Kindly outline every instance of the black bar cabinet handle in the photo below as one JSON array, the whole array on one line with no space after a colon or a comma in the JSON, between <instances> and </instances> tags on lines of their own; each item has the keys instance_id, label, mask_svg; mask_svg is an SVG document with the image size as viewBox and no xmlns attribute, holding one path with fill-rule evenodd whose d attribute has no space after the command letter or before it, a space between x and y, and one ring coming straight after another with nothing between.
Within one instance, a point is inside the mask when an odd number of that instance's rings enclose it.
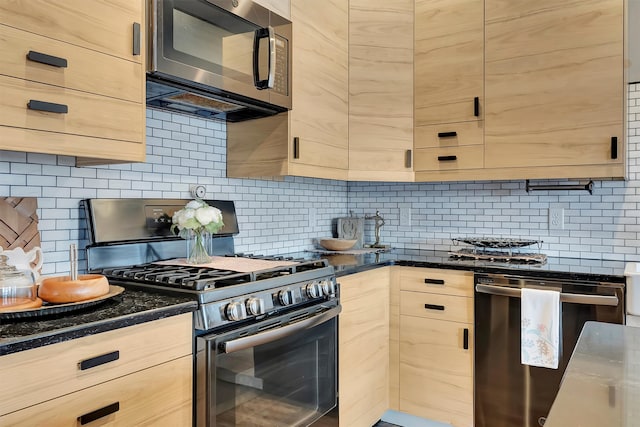
<instances>
[{"instance_id":1,"label":"black bar cabinet handle","mask_svg":"<svg viewBox=\"0 0 640 427\"><path fill-rule=\"evenodd\" d=\"M35 100L30 100L27 105L28 109L39 111L49 112L53 113L64 114L68 113L68 106L64 104L51 103Z\"/></svg>"},{"instance_id":2,"label":"black bar cabinet handle","mask_svg":"<svg viewBox=\"0 0 640 427\"><path fill-rule=\"evenodd\" d=\"M87 424L114 413L118 412L120 408L119 405L119 401L94 411L78 417L77 420L83 425Z\"/></svg>"},{"instance_id":3,"label":"black bar cabinet handle","mask_svg":"<svg viewBox=\"0 0 640 427\"><path fill-rule=\"evenodd\" d=\"M448 137L453 137L457 136L457 132L455 131L451 131L453 132L439 132L438 135L439 138Z\"/></svg>"},{"instance_id":4,"label":"black bar cabinet handle","mask_svg":"<svg viewBox=\"0 0 640 427\"><path fill-rule=\"evenodd\" d=\"M463 331L463 349L468 350L469 348L469 330L468 328L464 328Z\"/></svg>"},{"instance_id":5,"label":"black bar cabinet handle","mask_svg":"<svg viewBox=\"0 0 640 427\"><path fill-rule=\"evenodd\" d=\"M299 159L300 152L298 151L300 150L299 143L299 137L294 137L293 140L293 158L295 159Z\"/></svg>"},{"instance_id":6,"label":"black bar cabinet handle","mask_svg":"<svg viewBox=\"0 0 640 427\"><path fill-rule=\"evenodd\" d=\"M134 21L133 26L133 46L132 53L135 57L136 56L140 55L141 51L141 24Z\"/></svg>"},{"instance_id":7,"label":"black bar cabinet handle","mask_svg":"<svg viewBox=\"0 0 640 427\"><path fill-rule=\"evenodd\" d=\"M446 282L442 279L437 279L425 278L424 281L425 284L429 284L444 285L445 283Z\"/></svg>"},{"instance_id":8,"label":"black bar cabinet handle","mask_svg":"<svg viewBox=\"0 0 640 427\"><path fill-rule=\"evenodd\" d=\"M479 97L474 97L474 115L475 117L479 117L480 113Z\"/></svg>"},{"instance_id":9,"label":"black bar cabinet handle","mask_svg":"<svg viewBox=\"0 0 640 427\"><path fill-rule=\"evenodd\" d=\"M407 149L405 153L405 167L407 168L411 168L412 166L412 151L411 149Z\"/></svg>"},{"instance_id":10,"label":"black bar cabinet handle","mask_svg":"<svg viewBox=\"0 0 640 427\"><path fill-rule=\"evenodd\" d=\"M115 352L108 353L84 360L79 362L79 370L85 370L101 365L118 360L119 358L119 351L113 351Z\"/></svg>"},{"instance_id":11,"label":"black bar cabinet handle","mask_svg":"<svg viewBox=\"0 0 640 427\"><path fill-rule=\"evenodd\" d=\"M31 61L41 63L43 64L61 68L67 68L68 63L66 59L61 57L58 57L34 51L29 51L27 55L27 59Z\"/></svg>"},{"instance_id":12,"label":"black bar cabinet handle","mask_svg":"<svg viewBox=\"0 0 640 427\"><path fill-rule=\"evenodd\" d=\"M617 159L618 157L618 150L617 137L611 137L611 159Z\"/></svg>"},{"instance_id":13,"label":"black bar cabinet handle","mask_svg":"<svg viewBox=\"0 0 640 427\"><path fill-rule=\"evenodd\" d=\"M438 161L453 161L457 160L457 156L455 155L450 155L448 156L438 156Z\"/></svg>"},{"instance_id":14,"label":"black bar cabinet handle","mask_svg":"<svg viewBox=\"0 0 640 427\"><path fill-rule=\"evenodd\" d=\"M445 310L445 306L441 305L431 304L424 304L424 308L427 309L434 310L443 311Z\"/></svg>"}]
</instances>

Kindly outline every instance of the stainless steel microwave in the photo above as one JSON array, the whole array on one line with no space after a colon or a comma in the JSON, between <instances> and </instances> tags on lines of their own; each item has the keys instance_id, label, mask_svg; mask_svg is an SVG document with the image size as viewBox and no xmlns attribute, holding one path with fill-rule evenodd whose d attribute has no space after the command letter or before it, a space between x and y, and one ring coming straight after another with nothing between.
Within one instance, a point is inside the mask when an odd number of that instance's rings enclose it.
<instances>
[{"instance_id":1,"label":"stainless steel microwave","mask_svg":"<svg viewBox=\"0 0 640 427\"><path fill-rule=\"evenodd\" d=\"M207 118L218 118L230 121L240 121L272 115L291 109L291 61L292 25L290 21L251 0L147 0L148 39L147 94L147 104L154 107L192 114Z\"/></svg>"}]
</instances>

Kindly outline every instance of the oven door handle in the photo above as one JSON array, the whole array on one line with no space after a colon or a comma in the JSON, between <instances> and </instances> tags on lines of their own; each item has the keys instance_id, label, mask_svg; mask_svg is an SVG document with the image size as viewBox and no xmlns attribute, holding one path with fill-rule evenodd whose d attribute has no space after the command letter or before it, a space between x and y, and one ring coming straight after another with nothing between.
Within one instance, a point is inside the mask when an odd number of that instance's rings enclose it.
<instances>
[{"instance_id":1,"label":"oven door handle","mask_svg":"<svg viewBox=\"0 0 640 427\"><path fill-rule=\"evenodd\" d=\"M318 315L281 327L273 329L253 335L244 337L221 343L220 345L225 353L232 353L272 342L286 337L300 331L310 329L337 317L341 310L341 306L337 306Z\"/></svg>"},{"instance_id":2,"label":"oven door handle","mask_svg":"<svg viewBox=\"0 0 640 427\"><path fill-rule=\"evenodd\" d=\"M560 302L589 305L618 306L619 300L617 296L590 295L584 294L578 294L560 293ZM475 288L477 292L487 294L511 297L520 298L521 296L521 290L507 287L496 286L481 284L476 284Z\"/></svg>"}]
</instances>

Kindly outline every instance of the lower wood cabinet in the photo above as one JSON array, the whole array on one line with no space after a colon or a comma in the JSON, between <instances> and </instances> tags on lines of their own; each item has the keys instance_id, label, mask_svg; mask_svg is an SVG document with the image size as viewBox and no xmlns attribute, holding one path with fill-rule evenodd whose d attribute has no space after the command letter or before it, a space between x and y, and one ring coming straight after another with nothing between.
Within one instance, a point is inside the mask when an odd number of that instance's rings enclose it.
<instances>
[{"instance_id":1,"label":"lower wood cabinet","mask_svg":"<svg viewBox=\"0 0 640 427\"><path fill-rule=\"evenodd\" d=\"M339 319L339 404L340 427L371 427L389 407L389 299L390 267L384 267L339 278L342 309Z\"/></svg>"},{"instance_id":2,"label":"lower wood cabinet","mask_svg":"<svg viewBox=\"0 0 640 427\"><path fill-rule=\"evenodd\" d=\"M0 426L26 426L30 425L63 426L87 424L93 418L97 425L126 425L181 426L192 425L192 314L186 313L180 315L11 354L0 356L0 376L2 383L0 390Z\"/></svg>"}]
</instances>

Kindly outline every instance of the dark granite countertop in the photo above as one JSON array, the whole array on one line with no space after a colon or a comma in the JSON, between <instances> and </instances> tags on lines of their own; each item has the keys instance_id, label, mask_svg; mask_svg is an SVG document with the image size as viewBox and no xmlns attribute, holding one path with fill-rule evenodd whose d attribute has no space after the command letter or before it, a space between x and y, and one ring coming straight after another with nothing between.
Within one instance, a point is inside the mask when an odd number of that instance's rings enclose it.
<instances>
[{"instance_id":1,"label":"dark granite countertop","mask_svg":"<svg viewBox=\"0 0 640 427\"><path fill-rule=\"evenodd\" d=\"M8 354L95 334L193 311L197 310L197 302L187 297L170 296L130 289L126 289L122 294L107 300L97 305L73 312L25 319L0 319L0 355Z\"/></svg>"}]
</instances>

